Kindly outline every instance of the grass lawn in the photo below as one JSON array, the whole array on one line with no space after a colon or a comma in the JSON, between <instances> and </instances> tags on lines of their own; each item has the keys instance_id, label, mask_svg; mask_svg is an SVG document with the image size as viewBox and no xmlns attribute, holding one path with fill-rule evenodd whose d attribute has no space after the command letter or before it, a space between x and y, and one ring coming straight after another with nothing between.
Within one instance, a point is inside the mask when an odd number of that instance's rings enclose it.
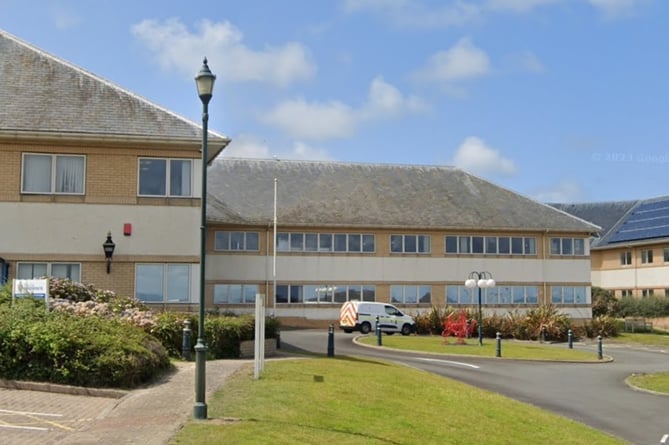
<instances>
[{"instance_id":1,"label":"grass lawn","mask_svg":"<svg viewBox=\"0 0 669 445\"><path fill-rule=\"evenodd\" d=\"M451 444L543 444L556 443L605 445L626 443L582 424L505 397L422 371L381 361L352 358L311 358L303 359L267 361L260 379L254 380L251 366L232 376L208 404L209 417L207 421L190 420L172 441L172 445L209 444L270 444L274 445L313 444Z\"/></svg>"},{"instance_id":2,"label":"grass lawn","mask_svg":"<svg viewBox=\"0 0 669 445\"><path fill-rule=\"evenodd\" d=\"M669 395L669 372L664 372L662 373L633 375L627 379L628 383L636 387Z\"/></svg>"},{"instance_id":3,"label":"grass lawn","mask_svg":"<svg viewBox=\"0 0 669 445\"><path fill-rule=\"evenodd\" d=\"M620 333L619 336L605 340L617 343L634 344L653 346L665 346L669 348L669 333L657 332L651 333Z\"/></svg>"},{"instance_id":4,"label":"grass lawn","mask_svg":"<svg viewBox=\"0 0 669 445\"><path fill-rule=\"evenodd\" d=\"M413 336L383 335L382 340L383 347L451 355L465 355L489 357L496 357L496 340L485 338L482 346L478 345L478 338L467 339L464 345L454 343L456 338L449 338L449 344L442 344L443 336ZM587 351L576 348L569 349L567 343L555 344L532 342L525 342L510 340L501 340L501 358L540 360L580 361L587 361L598 362L596 351ZM373 345L377 344L376 336L359 337L358 341L364 344Z\"/></svg>"}]
</instances>

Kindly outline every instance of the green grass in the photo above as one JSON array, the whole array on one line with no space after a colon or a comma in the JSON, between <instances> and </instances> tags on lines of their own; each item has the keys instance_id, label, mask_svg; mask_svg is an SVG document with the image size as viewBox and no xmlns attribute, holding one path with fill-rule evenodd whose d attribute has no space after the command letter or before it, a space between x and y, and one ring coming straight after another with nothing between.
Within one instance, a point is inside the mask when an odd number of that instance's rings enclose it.
<instances>
[{"instance_id":1,"label":"green grass","mask_svg":"<svg viewBox=\"0 0 669 445\"><path fill-rule=\"evenodd\" d=\"M363 445L370 444L531 444L565 443L574 444L622 444L626 442L604 434L582 424L505 397L422 371L380 361L351 358L316 358L265 362L265 371L259 380L253 380L250 366L230 378L208 403L209 420L188 422L171 443L175 445L205 444L270 444L274 445L313 444Z\"/></svg>"},{"instance_id":2,"label":"green grass","mask_svg":"<svg viewBox=\"0 0 669 445\"><path fill-rule=\"evenodd\" d=\"M669 395L669 372L664 372L662 373L634 375L628 378L628 383L636 387Z\"/></svg>"},{"instance_id":3,"label":"green grass","mask_svg":"<svg viewBox=\"0 0 669 445\"><path fill-rule=\"evenodd\" d=\"M382 340L383 347L451 355L464 355L488 357L496 358L496 339L484 339L483 346L479 346L477 337L468 339L464 345L455 343L455 337L448 338L449 344L442 344L443 336L391 336L383 335ZM596 351L585 351L577 348L569 349L567 344L555 344L532 342L525 342L510 340L501 340L501 358L536 360L581 361L598 361ZM359 338L359 342L370 345L377 345L377 336L367 336Z\"/></svg>"},{"instance_id":4,"label":"green grass","mask_svg":"<svg viewBox=\"0 0 669 445\"><path fill-rule=\"evenodd\" d=\"M646 345L651 346L660 346L669 347L669 333L661 333L657 331L653 333L620 333L619 336L605 340L617 343Z\"/></svg>"}]
</instances>

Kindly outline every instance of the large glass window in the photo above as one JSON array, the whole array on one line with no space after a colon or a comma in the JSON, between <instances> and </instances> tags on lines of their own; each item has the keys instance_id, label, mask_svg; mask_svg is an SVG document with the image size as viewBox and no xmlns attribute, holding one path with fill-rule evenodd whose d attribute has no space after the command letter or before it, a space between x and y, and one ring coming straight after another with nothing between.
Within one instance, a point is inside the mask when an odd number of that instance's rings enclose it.
<instances>
[{"instance_id":1,"label":"large glass window","mask_svg":"<svg viewBox=\"0 0 669 445\"><path fill-rule=\"evenodd\" d=\"M431 303L431 286L427 285L394 285L390 287L391 301L392 303L401 304Z\"/></svg>"},{"instance_id":2,"label":"large glass window","mask_svg":"<svg viewBox=\"0 0 669 445\"><path fill-rule=\"evenodd\" d=\"M641 262L642 264L646 264L653 263L653 250L651 249L645 249L641 251Z\"/></svg>"},{"instance_id":3,"label":"large glass window","mask_svg":"<svg viewBox=\"0 0 669 445\"><path fill-rule=\"evenodd\" d=\"M43 277L49 277L66 278L76 282L81 282L81 265L78 263L34 263L20 262L17 266L17 279L37 279Z\"/></svg>"},{"instance_id":4,"label":"large glass window","mask_svg":"<svg viewBox=\"0 0 669 445\"><path fill-rule=\"evenodd\" d=\"M277 234L277 251L288 252L339 252L343 253L352 252L374 253L375 249L375 236L372 234L353 234L339 233L335 234L327 233L287 233L283 232Z\"/></svg>"},{"instance_id":5,"label":"large glass window","mask_svg":"<svg viewBox=\"0 0 669 445\"><path fill-rule=\"evenodd\" d=\"M83 194L85 181L85 157L80 155L23 154L22 183L22 193L57 194Z\"/></svg>"},{"instance_id":6,"label":"large glass window","mask_svg":"<svg viewBox=\"0 0 669 445\"><path fill-rule=\"evenodd\" d=\"M392 253L430 253L430 235L391 235L390 240L390 249Z\"/></svg>"},{"instance_id":7,"label":"large glass window","mask_svg":"<svg viewBox=\"0 0 669 445\"><path fill-rule=\"evenodd\" d=\"M139 158L139 187L138 194L142 196L161 196L188 197L192 196L192 172L193 164L191 160L180 159Z\"/></svg>"},{"instance_id":8,"label":"large glass window","mask_svg":"<svg viewBox=\"0 0 669 445\"><path fill-rule=\"evenodd\" d=\"M248 284L216 284L214 287L214 304L254 304L255 302L256 295L259 289L258 285ZM277 287L277 295L278 293L278 285Z\"/></svg>"},{"instance_id":9,"label":"large glass window","mask_svg":"<svg viewBox=\"0 0 669 445\"><path fill-rule=\"evenodd\" d=\"M510 254L517 255L536 255L536 237L475 236L463 235L460 236L450 235L445 236L445 253L500 255L506 255Z\"/></svg>"},{"instance_id":10,"label":"large glass window","mask_svg":"<svg viewBox=\"0 0 669 445\"><path fill-rule=\"evenodd\" d=\"M550 243L550 251L551 255L577 256L581 256L585 255L585 240L582 238L551 238Z\"/></svg>"},{"instance_id":11,"label":"large glass window","mask_svg":"<svg viewBox=\"0 0 669 445\"><path fill-rule=\"evenodd\" d=\"M587 304L588 302L587 290L585 286L551 286L551 302L558 305L563 304Z\"/></svg>"},{"instance_id":12,"label":"large glass window","mask_svg":"<svg viewBox=\"0 0 669 445\"><path fill-rule=\"evenodd\" d=\"M188 302L190 299L190 286L191 265L187 264L136 264L136 283L135 288L136 298L143 302Z\"/></svg>"}]
</instances>

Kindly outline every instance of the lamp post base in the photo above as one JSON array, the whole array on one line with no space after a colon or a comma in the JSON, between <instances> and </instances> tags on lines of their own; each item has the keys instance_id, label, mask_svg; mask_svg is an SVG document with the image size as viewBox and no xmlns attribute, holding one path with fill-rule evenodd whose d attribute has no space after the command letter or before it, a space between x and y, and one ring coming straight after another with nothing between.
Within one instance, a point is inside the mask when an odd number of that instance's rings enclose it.
<instances>
[{"instance_id":1,"label":"lamp post base","mask_svg":"<svg viewBox=\"0 0 669 445\"><path fill-rule=\"evenodd\" d=\"M193 414L195 419L207 419L207 406L205 401L206 363L206 346L203 344L202 339L198 339L196 346L194 348L196 356L195 394L195 402Z\"/></svg>"}]
</instances>

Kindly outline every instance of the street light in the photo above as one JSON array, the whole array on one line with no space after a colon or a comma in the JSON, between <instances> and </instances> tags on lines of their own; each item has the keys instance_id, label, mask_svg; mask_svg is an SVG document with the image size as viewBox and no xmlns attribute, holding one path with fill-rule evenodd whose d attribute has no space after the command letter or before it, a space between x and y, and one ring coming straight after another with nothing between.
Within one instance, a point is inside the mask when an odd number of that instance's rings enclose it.
<instances>
[{"instance_id":1,"label":"street light","mask_svg":"<svg viewBox=\"0 0 669 445\"><path fill-rule=\"evenodd\" d=\"M481 290L483 288L490 288L495 286L496 284L490 272L483 271L481 272L471 272L465 282L465 287L470 288L478 287L478 333L479 345L483 346L483 337L482 326L483 318L482 313Z\"/></svg>"},{"instance_id":2,"label":"street light","mask_svg":"<svg viewBox=\"0 0 669 445\"><path fill-rule=\"evenodd\" d=\"M199 310L198 335L197 342L194 348L196 355L196 369L194 419L207 419L207 407L205 399L206 359L205 328L204 330L205 318L204 310L205 302L205 261L206 239L206 205L207 181L208 104L212 96L213 88L216 76L212 74L208 66L206 57L204 58L202 67L195 79L199 97L203 105L202 122L202 170L201 205L201 224L200 267Z\"/></svg>"}]
</instances>

